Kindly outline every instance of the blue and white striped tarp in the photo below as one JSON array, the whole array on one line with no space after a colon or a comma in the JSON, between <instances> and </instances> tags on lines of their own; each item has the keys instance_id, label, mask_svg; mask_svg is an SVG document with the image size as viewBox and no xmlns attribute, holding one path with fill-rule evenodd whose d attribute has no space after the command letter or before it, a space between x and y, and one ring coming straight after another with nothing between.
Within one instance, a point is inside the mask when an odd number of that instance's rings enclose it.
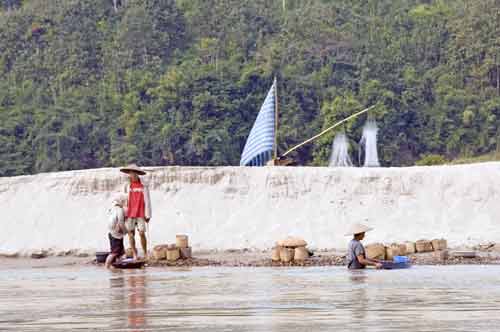
<instances>
[{"instance_id":1,"label":"blue and white striped tarp","mask_svg":"<svg viewBox=\"0 0 500 332\"><path fill-rule=\"evenodd\" d=\"M276 80L270 89L264 102L259 112L256 120L252 128L249 136L246 142L240 161L240 166L264 166L273 157L273 153L275 132L275 90Z\"/></svg>"}]
</instances>

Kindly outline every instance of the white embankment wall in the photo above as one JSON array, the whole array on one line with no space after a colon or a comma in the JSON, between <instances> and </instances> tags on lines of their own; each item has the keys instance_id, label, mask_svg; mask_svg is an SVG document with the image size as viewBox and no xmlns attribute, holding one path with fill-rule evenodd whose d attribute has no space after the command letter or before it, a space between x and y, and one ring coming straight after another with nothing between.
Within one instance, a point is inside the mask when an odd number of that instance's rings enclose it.
<instances>
[{"instance_id":1,"label":"white embankment wall","mask_svg":"<svg viewBox=\"0 0 500 332\"><path fill-rule=\"evenodd\" d=\"M193 249L270 248L278 239L288 235L300 235L316 248L344 248L349 238L343 235L350 222L364 222L376 228L367 235L366 242L387 242L445 237L451 246L470 245L491 241L500 242L500 162L471 165L453 166L396 168L338 168L274 167L252 168L230 167L171 167L151 168L144 180L150 184L153 209L153 218L150 224L152 244L173 243L177 233L188 233ZM120 191L128 179L116 169L96 169L24 176L0 179L0 209L2 216L0 236L0 253L26 253L40 249L67 250L71 249L90 250L107 249L107 212L113 194Z\"/></svg>"}]
</instances>

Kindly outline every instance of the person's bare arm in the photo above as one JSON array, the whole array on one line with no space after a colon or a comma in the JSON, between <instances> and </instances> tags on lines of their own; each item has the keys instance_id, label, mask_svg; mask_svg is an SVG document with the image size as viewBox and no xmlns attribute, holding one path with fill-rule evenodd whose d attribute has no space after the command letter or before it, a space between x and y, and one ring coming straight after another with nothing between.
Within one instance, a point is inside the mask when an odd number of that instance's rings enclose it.
<instances>
[{"instance_id":1,"label":"person's bare arm","mask_svg":"<svg viewBox=\"0 0 500 332\"><path fill-rule=\"evenodd\" d=\"M377 268L381 268L382 266L383 265L379 262L375 260L365 258L364 255L358 255L357 258L360 264L367 266L370 265L370 266L374 266Z\"/></svg>"},{"instance_id":2,"label":"person's bare arm","mask_svg":"<svg viewBox=\"0 0 500 332\"><path fill-rule=\"evenodd\" d=\"M127 228L126 227L124 222L119 222L118 224L120 229L120 233L123 234L127 234L128 232Z\"/></svg>"},{"instance_id":3,"label":"person's bare arm","mask_svg":"<svg viewBox=\"0 0 500 332\"><path fill-rule=\"evenodd\" d=\"M149 189L149 185L145 183L144 186L144 192L145 212L145 221L148 222L149 222L152 217L152 210L150 193Z\"/></svg>"}]
</instances>

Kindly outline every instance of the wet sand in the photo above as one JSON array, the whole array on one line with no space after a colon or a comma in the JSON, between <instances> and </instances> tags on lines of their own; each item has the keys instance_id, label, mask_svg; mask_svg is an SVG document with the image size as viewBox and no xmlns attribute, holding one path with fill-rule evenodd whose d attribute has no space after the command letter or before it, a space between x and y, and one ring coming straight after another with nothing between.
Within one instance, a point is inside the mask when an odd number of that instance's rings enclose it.
<instances>
[{"instance_id":1,"label":"wet sand","mask_svg":"<svg viewBox=\"0 0 500 332\"><path fill-rule=\"evenodd\" d=\"M215 251L193 252L193 259L179 260L175 262L149 260L147 266L154 267L194 267L198 266L229 267L299 267L330 266L343 266L345 256L343 252L338 250L328 250L315 252L314 256L301 262L296 261L288 263L275 262L270 259L271 253L268 251L254 251L243 249L244 250ZM28 268L48 268L69 266L76 265L80 266L91 264L95 264L94 257L58 256L49 256L45 258L37 259L22 257L0 257L0 270L5 269ZM473 258L463 258L451 257L452 249L448 258L444 259L436 252L425 253L410 255L409 256L413 265L500 265L500 252L476 251L477 257Z\"/></svg>"},{"instance_id":2,"label":"wet sand","mask_svg":"<svg viewBox=\"0 0 500 332\"><path fill-rule=\"evenodd\" d=\"M196 258L185 260L179 260L175 262L161 261L150 260L149 266L212 266L235 267L310 267L333 266L345 266L345 255L342 251L333 250L328 251L316 252L313 256L303 261L295 261L287 263L271 261L271 252L241 252L241 251L213 253L207 253L193 256ZM500 265L500 252L476 252L477 256L473 258L454 257L450 255L445 260L439 252L431 252L429 253L424 253L408 255L413 265Z\"/></svg>"}]
</instances>

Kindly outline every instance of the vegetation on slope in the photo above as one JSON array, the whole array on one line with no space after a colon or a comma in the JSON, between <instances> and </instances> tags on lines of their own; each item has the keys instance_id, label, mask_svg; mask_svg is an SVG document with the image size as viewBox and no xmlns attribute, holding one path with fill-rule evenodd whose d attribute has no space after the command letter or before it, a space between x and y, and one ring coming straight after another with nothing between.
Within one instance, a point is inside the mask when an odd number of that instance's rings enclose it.
<instances>
[{"instance_id":1,"label":"vegetation on slope","mask_svg":"<svg viewBox=\"0 0 500 332\"><path fill-rule=\"evenodd\" d=\"M229 0L3 0L0 14L0 176L119 165L133 161L146 165L237 165L245 140L274 76L279 79L280 111L279 150L283 151L362 107L378 103L376 115L380 128L379 154L385 166L412 165L426 155L435 154L447 159L490 153L499 147L500 101L500 4L494 0L416 0L400 1L378 0L257 0L251 1ZM301 165L326 165L333 140L331 134L297 152L294 156ZM365 119L360 118L345 127L355 149Z\"/></svg>"}]
</instances>

